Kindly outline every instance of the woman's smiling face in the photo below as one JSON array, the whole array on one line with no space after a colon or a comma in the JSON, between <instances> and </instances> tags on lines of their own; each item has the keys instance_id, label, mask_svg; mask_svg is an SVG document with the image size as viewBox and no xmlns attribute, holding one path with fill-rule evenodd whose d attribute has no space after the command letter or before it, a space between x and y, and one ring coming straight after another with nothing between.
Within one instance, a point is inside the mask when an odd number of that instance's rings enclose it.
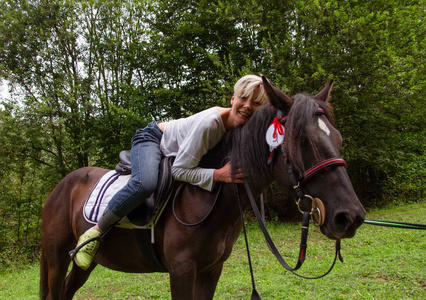
<instances>
[{"instance_id":1,"label":"woman's smiling face","mask_svg":"<svg viewBox=\"0 0 426 300\"><path fill-rule=\"evenodd\" d=\"M232 108L231 112L231 116L235 124L235 127L245 124L255 111L262 107L262 103L253 101L257 98L259 92L259 88L257 88L253 90L253 93L248 97L241 97L235 94L233 96L231 100Z\"/></svg>"}]
</instances>

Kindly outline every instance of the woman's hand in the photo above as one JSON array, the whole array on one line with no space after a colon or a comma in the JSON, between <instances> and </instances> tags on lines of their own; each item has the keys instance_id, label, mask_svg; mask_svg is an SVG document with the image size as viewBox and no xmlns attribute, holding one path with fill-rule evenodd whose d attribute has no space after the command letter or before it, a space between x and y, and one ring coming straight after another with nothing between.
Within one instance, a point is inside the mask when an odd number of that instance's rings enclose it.
<instances>
[{"instance_id":1,"label":"woman's hand","mask_svg":"<svg viewBox=\"0 0 426 300\"><path fill-rule=\"evenodd\" d=\"M221 168L214 171L214 181L216 182L220 182L233 183L231 182L239 183L243 183L242 178L246 177L246 174L241 170L243 169L238 169L235 175L235 180L233 180L232 175L232 170L230 162L228 162L225 166Z\"/></svg>"}]
</instances>

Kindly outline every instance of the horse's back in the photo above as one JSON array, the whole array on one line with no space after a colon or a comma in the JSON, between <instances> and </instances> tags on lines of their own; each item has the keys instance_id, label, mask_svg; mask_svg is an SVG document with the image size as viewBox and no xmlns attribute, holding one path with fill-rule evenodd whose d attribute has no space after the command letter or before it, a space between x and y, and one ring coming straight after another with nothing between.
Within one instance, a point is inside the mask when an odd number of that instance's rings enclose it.
<instances>
[{"instance_id":1,"label":"horse's back","mask_svg":"<svg viewBox=\"0 0 426 300\"><path fill-rule=\"evenodd\" d=\"M43 210L43 230L49 231L49 226L57 229L65 225L71 225L72 223L74 229L80 226L74 226L83 218L82 211L85 201L89 196L93 188L101 177L110 170L94 167L86 167L75 170L63 178L47 198Z\"/></svg>"},{"instance_id":2,"label":"horse's back","mask_svg":"<svg viewBox=\"0 0 426 300\"><path fill-rule=\"evenodd\" d=\"M50 194L46 200L45 205L45 209L50 207L52 205L60 204L64 204L65 198L74 198L78 194L86 194L88 189L90 194L91 189L103 175L110 170L94 167L85 167L76 170L72 172L63 178L54 189Z\"/></svg>"}]
</instances>

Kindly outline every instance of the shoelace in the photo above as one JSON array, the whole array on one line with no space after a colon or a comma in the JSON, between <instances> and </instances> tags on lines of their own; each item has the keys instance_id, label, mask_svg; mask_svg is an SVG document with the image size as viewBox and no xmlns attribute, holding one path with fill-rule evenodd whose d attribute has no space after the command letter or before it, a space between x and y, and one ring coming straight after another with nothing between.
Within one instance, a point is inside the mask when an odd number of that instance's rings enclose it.
<instances>
[{"instance_id":1,"label":"shoelace","mask_svg":"<svg viewBox=\"0 0 426 300\"><path fill-rule=\"evenodd\" d=\"M97 246L97 242L96 244L97 241L93 241L89 243L83 248L85 248L84 250L82 249L83 251L87 252L91 252L96 251Z\"/></svg>"}]
</instances>

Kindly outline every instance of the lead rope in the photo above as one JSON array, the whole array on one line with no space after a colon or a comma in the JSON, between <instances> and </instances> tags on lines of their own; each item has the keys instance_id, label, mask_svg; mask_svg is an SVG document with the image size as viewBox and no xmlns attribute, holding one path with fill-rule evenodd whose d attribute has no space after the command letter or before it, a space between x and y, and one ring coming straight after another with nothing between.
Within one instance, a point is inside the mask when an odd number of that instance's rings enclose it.
<instances>
[{"instance_id":1,"label":"lead rope","mask_svg":"<svg viewBox=\"0 0 426 300\"><path fill-rule=\"evenodd\" d=\"M418 224L401 222L387 221L374 220L370 220L366 219L365 221L364 219L364 224L374 225L379 226L391 227L409 229L413 229L426 230L426 225L424 224Z\"/></svg>"}]
</instances>

